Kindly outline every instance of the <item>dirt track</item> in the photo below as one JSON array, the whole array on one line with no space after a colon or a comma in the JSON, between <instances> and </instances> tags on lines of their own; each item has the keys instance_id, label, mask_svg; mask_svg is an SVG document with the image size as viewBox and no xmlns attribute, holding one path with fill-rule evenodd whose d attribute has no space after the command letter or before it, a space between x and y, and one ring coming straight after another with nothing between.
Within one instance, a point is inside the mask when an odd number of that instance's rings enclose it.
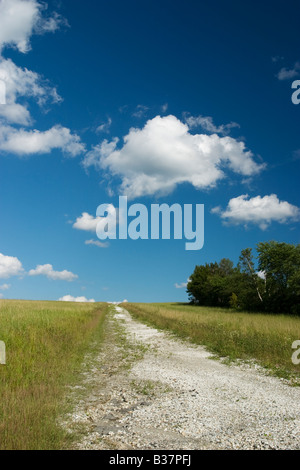
<instances>
[{"instance_id":1,"label":"dirt track","mask_svg":"<svg viewBox=\"0 0 300 470\"><path fill-rule=\"evenodd\" d=\"M106 342L93 370L86 375L86 382L91 388L91 392L79 403L76 411L70 418L70 423L86 424L86 432L76 447L80 449L166 449L170 450L215 449L300 449L300 390L264 373L260 368L243 364L229 366L212 359L205 349L179 340L166 333L158 331L132 319L128 312L120 307L114 306L115 312L108 321L107 327L110 331L110 340ZM117 341L121 326L127 341Z\"/></svg>"}]
</instances>

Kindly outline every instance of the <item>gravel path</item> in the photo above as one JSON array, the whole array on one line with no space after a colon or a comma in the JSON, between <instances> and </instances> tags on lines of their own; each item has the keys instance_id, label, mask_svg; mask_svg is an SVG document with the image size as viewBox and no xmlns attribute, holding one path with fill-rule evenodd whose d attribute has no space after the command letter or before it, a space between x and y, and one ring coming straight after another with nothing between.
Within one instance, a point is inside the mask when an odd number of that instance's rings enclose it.
<instances>
[{"instance_id":1,"label":"gravel path","mask_svg":"<svg viewBox=\"0 0 300 470\"><path fill-rule=\"evenodd\" d=\"M125 355L121 345L113 342L107 344L98 359L98 366L86 378L87 383L92 384L92 393L79 403L76 411L71 417L71 422L86 423L86 433L76 447L80 449L135 449L139 450L156 449L168 450L221 449L300 449L300 390L264 373L260 368L243 364L229 366L210 358L210 354L202 347L196 346L133 320L129 313L119 306L115 306L115 313L109 324L112 329L121 324L131 348ZM131 367L119 367L130 355Z\"/></svg>"}]
</instances>

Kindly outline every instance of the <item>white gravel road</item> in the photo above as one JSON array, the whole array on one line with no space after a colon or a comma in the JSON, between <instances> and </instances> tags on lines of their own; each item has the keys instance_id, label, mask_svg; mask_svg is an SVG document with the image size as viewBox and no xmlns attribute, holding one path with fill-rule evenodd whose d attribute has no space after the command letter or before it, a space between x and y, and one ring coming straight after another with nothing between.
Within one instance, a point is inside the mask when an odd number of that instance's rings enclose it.
<instances>
[{"instance_id":1,"label":"white gravel road","mask_svg":"<svg viewBox=\"0 0 300 470\"><path fill-rule=\"evenodd\" d=\"M122 325L131 344L148 346L142 359L134 361L130 370L107 374L106 379L105 393L100 392L81 404L72 420L91 423L90 431L77 447L87 449L175 449L179 450L208 449L300 449L300 387L292 387L280 379L269 376L258 367L242 364L229 366L211 358L209 353L202 347L196 346L133 320L129 313L119 306L115 306L115 321ZM145 384L144 389L136 390L132 384Z\"/></svg>"}]
</instances>

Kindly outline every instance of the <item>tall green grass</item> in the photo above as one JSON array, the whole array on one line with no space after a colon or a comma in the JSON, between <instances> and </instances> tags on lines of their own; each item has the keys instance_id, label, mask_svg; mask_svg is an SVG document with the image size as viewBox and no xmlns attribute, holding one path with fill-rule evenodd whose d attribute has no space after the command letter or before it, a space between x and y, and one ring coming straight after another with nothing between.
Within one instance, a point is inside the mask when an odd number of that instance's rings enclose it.
<instances>
[{"instance_id":1,"label":"tall green grass","mask_svg":"<svg viewBox=\"0 0 300 470\"><path fill-rule=\"evenodd\" d=\"M0 365L0 450L27 450L62 449L66 440L66 433L58 423L58 418L67 406L65 399L67 386L74 384L78 378L85 353L89 350L92 341L101 341L102 326L107 304L0 300L0 340L4 341L6 346L6 365Z\"/></svg>"},{"instance_id":2,"label":"tall green grass","mask_svg":"<svg viewBox=\"0 0 300 470\"><path fill-rule=\"evenodd\" d=\"M279 315L239 312L226 309L177 304L135 304L127 303L123 306L138 319L159 328L167 329L184 338L188 338L195 343L204 345L214 354L234 360L234 359L255 360L276 375L280 377L293 379L294 384L300 383L300 365L293 364L291 357L294 351L292 347L293 341L300 339L300 318L286 315Z\"/></svg>"}]
</instances>

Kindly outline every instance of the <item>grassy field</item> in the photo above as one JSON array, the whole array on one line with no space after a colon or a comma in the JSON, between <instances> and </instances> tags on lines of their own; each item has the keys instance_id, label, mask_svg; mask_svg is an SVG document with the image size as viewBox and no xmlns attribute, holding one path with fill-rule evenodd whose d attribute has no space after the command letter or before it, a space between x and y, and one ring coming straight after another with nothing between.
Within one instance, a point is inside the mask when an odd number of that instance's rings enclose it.
<instances>
[{"instance_id":1,"label":"grassy field","mask_svg":"<svg viewBox=\"0 0 300 470\"><path fill-rule=\"evenodd\" d=\"M291 346L294 340L300 340L300 318L286 315L279 315L238 312L225 309L204 307L180 304L135 304L127 303L123 306L136 318L156 327L169 330L183 338L187 338L195 343L204 345L214 354L220 357L225 357L231 360L239 359L248 360L254 360L274 374L283 378L289 378L294 385L300 385L300 365L293 364L291 357L294 351Z\"/></svg>"},{"instance_id":2,"label":"grassy field","mask_svg":"<svg viewBox=\"0 0 300 470\"><path fill-rule=\"evenodd\" d=\"M65 400L67 387L77 383L84 355L91 350L93 344L101 342L103 321L108 304L0 300L0 340L6 343L6 365L0 365L0 450L26 450L63 449L68 436L57 423L57 419L71 405Z\"/></svg>"}]
</instances>

